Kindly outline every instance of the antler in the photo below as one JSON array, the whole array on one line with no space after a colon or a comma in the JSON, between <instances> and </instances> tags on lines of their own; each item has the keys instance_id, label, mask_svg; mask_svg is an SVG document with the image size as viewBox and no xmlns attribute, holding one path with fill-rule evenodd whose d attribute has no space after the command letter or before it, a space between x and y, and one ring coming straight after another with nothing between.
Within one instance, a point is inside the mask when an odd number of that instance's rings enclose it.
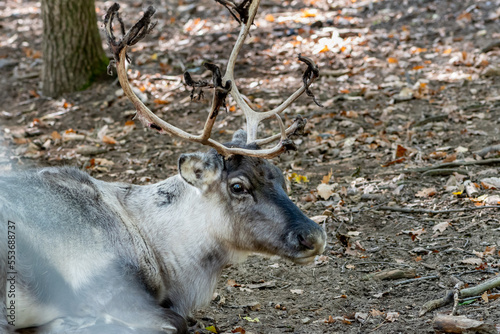
<instances>
[{"instance_id":1,"label":"antler","mask_svg":"<svg viewBox=\"0 0 500 334\"><path fill-rule=\"evenodd\" d=\"M247 143L249 143L257 141L257 137L258 123L275 115L278 115L297 99L301 95L306 91L308 96L311 96L317 105L321 106L316 100L309 87L316 78L319 77L319 69L311 59L303 57L299 54L298 60L305 62L308 66L307 70L303 73L303 81L304 85L295 92L287 99L277 107L267 112L257 112L248 105L235 84L230 92L238 107L242 109L246 117L247 127ZM234 81L234 69L237 57L248 35L261 0L244 0L239 6L233 5L235 7L239 8L238 13L242 12L239 22L242 22L241 30L230 56L225 74L223 79ZM266 140L259 141L261 142L270 142ZM222 0L226 3L230 1ZM235 15L232 10L231 15ZM216 0L217 2L221 2L221 0ZM249 6L247 2L251 2Z\"/></svg>"},{"instance_id":2,"label":"antler","mask_svg":"<svg viewBox=\"0 0 500 334\"><path fill-rule=\"evenodd\" d=\"M312 61L299 55L299 59L306 62L308 67L303 77L304 86L299 89L278 107L268 112L256 112L250 108L234 84L234 67L237 56L247 36L261 0L244 0L238 7L228 0L215 0L224 4L238 21L242 23L242 28L231 54L224 77L222 77L219 67L211 63L204 63L205 68L212 72L212 84L205 81L199 81L195 82L186 71L185 76L186 84L193 87L209 87L214 88L212 103L201 135L193 135L174 126L155 115L150 109L146 107L133 91L128 80L126 66L129 59L126 52L128 47L134 45L148 34L154 28L155 24L150 22L155 10L151 5L146 11L141 19L126 33L123 23L118 12L120 6L116 3L109 8L104 20L109 47L113 51L114 61L110 62L109 71L112 64L116 65L119 80L125 94L134 105L137 111L136 116L144 125L161 133L165 133L212 147L220 154L227 157L234 154L266 158L270 158L280 155L283 151L295 149L293 142L287 136L297 133L304 129L305 121L299 116L287 130L278 114L282 111L305 91L310 96L315 97L309 90L309 86L319 74L318 68ZM210 138L211 132L220 108L225 105L225 100L228 94L232 96L236 103L243 111L246 117L247 123L248 143L254 142L260 145L269 143L280 138L280 142L274 147L267 149L254 150L235 147L228 147ZM264 139L256 140L258 122L273 116L277 117L280 128L280 134ZM113 33L112 23L114 19L118 19L123 37L117 41Z\"/></svg>"}]
</instances>

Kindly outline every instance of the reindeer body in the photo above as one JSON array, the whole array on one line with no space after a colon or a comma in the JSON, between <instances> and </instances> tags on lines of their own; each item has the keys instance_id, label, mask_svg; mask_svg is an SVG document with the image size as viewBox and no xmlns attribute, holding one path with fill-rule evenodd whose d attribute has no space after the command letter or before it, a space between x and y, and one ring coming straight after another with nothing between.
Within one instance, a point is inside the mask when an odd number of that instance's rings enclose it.
<instances>
[{"instance_id":1,"label":"reindeer body","mask_svg":"<svg viewBox=\"0 0 500 334\"><path fill-rule=\"evenodd\" d=\"M137 118L148 128L212 147L209 153L182 154L179 160L179 174L155 185L139 186L99 181L76 169L50 168L0 177L0 301L0 328L2 332L38 325L35 333L77 333L81 334L116 333L183 333L187 332L186 315L211 299L220 271L229 264L239 262L252 252L279 255L300 264L309 263L324 250L326 234L318 225L309 219L293 204L284 191L284 179L280 170L267 160L295 147L290 136L300 133L306 122L299 116L287 130L279 115L284 110L304 92L316 101L309 87L319 75L319 70L312 60L300 55L298 59L308 65L302 77L303 85L281 104L268 112L255 111L246 103L235 82L234 71L237 57L251 28L261 0L244 0L238 5L230 1L217 1L228 8L241 25L241 30L227 63L224 77L216 64L204 64L212 73L212 83L194 80L185 73L186 84L193 87L213 87L213 99L204 127L199 135L190 134L159 118L135 95L126 75L127 48L136 44L153 29L152 17L155 10L150 6L139 21L119 41L114 37L113 20L119 21L121 32L126 32L116 4L110 6L104 21L108 43L113 54L119 80L125 94L137 110ZM210 138L217 116L229 94L245 115L248 131L237 131L231 143L223 144ZM275 116L280 127L280 134L257 140L258 123ZM259 148L279 139L279 143L271 148Z\"/></svg>"},{"instance_id":2,"label":"reindeer body","mask_svg":"<svg viewBox=\"0 0 500 334\"><path fill-rule=\"evenodd\" d=\"M288 198L283 190L284 178L276 167L263 159L237 156L226 160L213 151L205 154L182 155L179 161L180 174L153 185L140 186L99 181L78 170L69 168L49 168L0 177L0 219L5 233L8 220L16 225L15 298L8 298L8 284L1 283L0 297L15 304L15 328L44 325L55 320L73 319L97 319L103 327L107 323L123 323L128 329L152 328L178 334L185 331L185 318L195 309L207 303L213 294L221 270L229 264L240 262L251 252L278 254L300 263L309 262L324 249L325 235L322 229L302 214ZM0 270L8 273L6 252L1 251ZM9 313L6 309L0 327L9 328ZM243 185L247 193L233 193L234 184ZM52 324L48 333L61 331Z\"/></svg>"}]
</instances>

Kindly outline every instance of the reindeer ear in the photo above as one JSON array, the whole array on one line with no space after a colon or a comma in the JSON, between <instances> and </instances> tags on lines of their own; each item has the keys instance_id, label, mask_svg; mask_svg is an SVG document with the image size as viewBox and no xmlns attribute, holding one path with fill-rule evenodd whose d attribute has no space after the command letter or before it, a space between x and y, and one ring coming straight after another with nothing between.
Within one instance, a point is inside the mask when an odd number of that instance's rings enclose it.
<instances>
[{"instance_id":1,"label":"reindeer ear","mask_svg":"<svg viewBox=\"0 0 500 334\"><path fill-rule=\"evenodd\" d=\"M221 178L221 174L223 169L223 163L222 158L219 154L203 153L193 153L189 154L182 154L179 159L178 164L179 172L182 178L188 183L204 191L213 183Z\"/></svg>"},{"instance_id":2,"label":"reindeer ear","mask_svg":"<svg viewBox=\"0 0 500 334\"><path fill-rule=\"evenodd\" d=\"M232 143L238 144L238 145L242 146L246 145L247 139L247 132L241 129L238 129L234 134L232 139Z\"/></svg>"}]
</instances>

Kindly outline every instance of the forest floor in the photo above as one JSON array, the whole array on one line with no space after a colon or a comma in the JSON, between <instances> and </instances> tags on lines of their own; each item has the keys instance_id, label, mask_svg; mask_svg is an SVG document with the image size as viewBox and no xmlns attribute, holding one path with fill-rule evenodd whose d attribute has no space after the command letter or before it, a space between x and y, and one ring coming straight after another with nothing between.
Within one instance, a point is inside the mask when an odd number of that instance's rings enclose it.
<instances>
[{"instance_id":1,"label":"forest floor","mask_svg":"<svg viewBox=\"0 0 500 334\"><path fill-rule=\"evenodd\" d=\"M307 135L297 140L298 151L273 159L289 179L290 197L308 215L324 226L328 235L327 249L312 265L300 266L275 257L255 256L224 271L213 302L194 314L206 327L221 333L432 333L434 316L451 312L452 304L418 315L425 302L441 297L459 281L472 287L498 275L500 267L500 159L500 125L500 47L491 44L500 40L500 1L399 1L337 0L263 1L250 37L236 65L236 84L260 111L275 107L300 86L304 65L296 60L299 53L316 60L322 76L310 87L325 108L320 108L304 95L283 114L288 125L298 113L308 118ZM130 121L135 113L114 79L94 84L88 90L53 99L40 97L41 49L40 2L14 0L0 3L0 172L42 166L74 165L103 180L149 184L176 174L179 154L204 149L198 145L158 134ZM224 66L238 32L237 22L220 6L209 0L180 2L181 6L171 7L164 1L122 2L123 19L129 25L138 18L147 4L156 5L158 25L153 32L134 48L130 80L148 100L147 104L161 117L194 134L202 129L210 99L190 102L190 89L183 82L182 72L189 69L194 77L210 78L201 65L206 59ZM478 298L457 305L458 314L499 326L500 322L499 290L492 289ZM245 122L241 113L229 98L228 113L221 113L214 131L215 138L224 141ZM406 277L378 280L365 275L400 268ZM278 132L278 124L271 120L259 129L262 137ZM97 1L99 22L111 3Z\"/></svg>"}]
</instances>

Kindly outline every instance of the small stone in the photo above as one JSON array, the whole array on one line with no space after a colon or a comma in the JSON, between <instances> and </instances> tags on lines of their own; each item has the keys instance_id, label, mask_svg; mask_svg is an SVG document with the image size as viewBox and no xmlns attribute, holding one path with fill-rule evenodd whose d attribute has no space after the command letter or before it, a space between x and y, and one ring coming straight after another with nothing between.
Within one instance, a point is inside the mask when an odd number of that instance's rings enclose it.
<instances>
[{"instance_id":1,"label":"small stone","mask_svg":"<svg viewBox=\"0 0 500 334\"><path fill-rule=\"evenodd\" d=\"M307 317L306 317L302 319L301 318L301 322L304 324L309 324L311 322L311 318Z\"/></svg>"}]
</instances>

